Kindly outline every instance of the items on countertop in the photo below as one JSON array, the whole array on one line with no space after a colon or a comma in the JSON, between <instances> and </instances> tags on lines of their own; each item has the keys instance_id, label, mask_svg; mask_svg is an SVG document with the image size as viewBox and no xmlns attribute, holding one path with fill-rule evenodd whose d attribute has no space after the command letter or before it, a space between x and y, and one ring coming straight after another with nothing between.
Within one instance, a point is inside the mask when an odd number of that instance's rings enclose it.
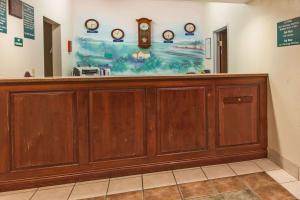
<instances>
[{"instance_id":1,"label":"items on countertop","mask_svg":"<svg viewBox=\"0 0 300 200\"><path fill-rule=\"evenodd\" d=\"M108 66L98 67L87 66L81 67L82 66L78 66L73 68L73 76L110 76L111 74L111 70Z\"/></svg>"}]
</instances>

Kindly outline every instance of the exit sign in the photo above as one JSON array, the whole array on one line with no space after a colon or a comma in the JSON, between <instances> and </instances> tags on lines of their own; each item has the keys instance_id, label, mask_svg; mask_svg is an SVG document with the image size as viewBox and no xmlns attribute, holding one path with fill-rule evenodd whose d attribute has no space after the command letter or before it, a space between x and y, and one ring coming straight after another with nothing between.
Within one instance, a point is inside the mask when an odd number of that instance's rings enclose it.
<instances>
[{"instance_id":1,"label":"exit sign","mask_svg":"<svg viewBox=\"0 0 300 200\"><path fill-rule=\"evenodd\" d=\"M296 18L281 22L277 24L277 46L280 47L296 45L300 45L300 17L299 17L297 18Z\"/></svg>"},{"instance_id":2,"label":"exit sign","mask_svg":"<svg viewBox=\"0 0 300 200\"><path fill-rule=\"evenodd\" d=\"M21 38L15 38L14 41L15 46L19 47L23 47L23 39Z\"/></svg>"}]
</instances>

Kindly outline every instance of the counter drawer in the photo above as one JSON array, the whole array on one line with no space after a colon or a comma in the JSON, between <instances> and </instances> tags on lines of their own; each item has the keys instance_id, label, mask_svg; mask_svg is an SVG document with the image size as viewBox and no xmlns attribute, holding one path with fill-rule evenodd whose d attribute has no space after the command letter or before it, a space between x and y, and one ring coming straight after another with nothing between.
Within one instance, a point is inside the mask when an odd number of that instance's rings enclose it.
<instances>
[{"instance_id":1,"label":"counter drawer","mask_svg":"<svg viewBox=\"0 0 300 200\"><path fill-rule=\"evenodd\" d=\"M259 127L258 129L259 121L259 107L258 103L259 91L259 85L244 85L240 86L237 86L223 86L217 87L217 116L218 114L217 123L217 147L224 147L240 145L255 144L259 143Z\"/></svg>"}]
</instances>

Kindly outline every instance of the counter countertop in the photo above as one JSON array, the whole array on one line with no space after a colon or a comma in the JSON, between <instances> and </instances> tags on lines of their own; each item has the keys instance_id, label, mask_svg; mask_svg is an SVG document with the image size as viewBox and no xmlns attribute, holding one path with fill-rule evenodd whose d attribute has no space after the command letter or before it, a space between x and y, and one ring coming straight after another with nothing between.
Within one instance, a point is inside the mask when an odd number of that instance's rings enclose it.
<instances>
[{"instance_id":1,"label":"counter countertop","mask_svg":"<svg viewBox=\"0 0 300 200\"><path fill-rule=\"evenodd\" d=\"M117 81L140 80L160 80L164 79L168 80L185 79L209 79L226 78L257 77L268 77L268 74L264 73L252 74L220 74L214 73L216 74L195 74L173 75L169 75L137 76L117 76L95 77L45 77L23 78L1 78L0 76L0 83L22 83L27 82L25 83L32 82L30 83L45 82L80 82L85 81L83 82L98 81L113 81L111 80Z\"/></svg>"}]
</instances>

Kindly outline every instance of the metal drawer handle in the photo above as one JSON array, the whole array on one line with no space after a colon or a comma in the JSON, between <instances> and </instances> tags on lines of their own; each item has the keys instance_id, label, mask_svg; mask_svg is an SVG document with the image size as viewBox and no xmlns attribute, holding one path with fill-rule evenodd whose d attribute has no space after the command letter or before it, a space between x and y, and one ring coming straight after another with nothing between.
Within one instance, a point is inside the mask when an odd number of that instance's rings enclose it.
<instances>
[{"instance_id":1,"label":"metal drawer handle","mask_svg":"<svg viewBox=\"0 0 300 200\"><path fill-rule=\"evenodd\" d=\"M223 102L225 104L232 104L245 103L249 103L253 102L253 96L244 96L242 97L224 97Z\"/></svg>"}]
</instances>

